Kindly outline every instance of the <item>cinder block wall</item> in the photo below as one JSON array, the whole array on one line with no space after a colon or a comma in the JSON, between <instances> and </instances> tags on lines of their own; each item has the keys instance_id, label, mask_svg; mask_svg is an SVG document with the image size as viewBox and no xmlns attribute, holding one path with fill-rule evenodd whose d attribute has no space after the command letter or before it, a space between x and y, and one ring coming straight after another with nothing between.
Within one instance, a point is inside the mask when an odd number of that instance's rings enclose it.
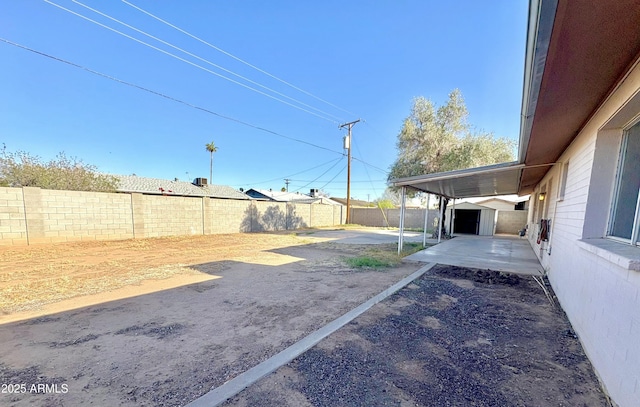
<instances>
[{"instance_id":1,"label":"cinder block wall","mask_svg":"<svg viewBox=\"0 0 640 407\"><path fill-rule=\"evenodd\" d=\"M24 210L28 244L59 242L73 240L107 240L133 238L133 232L130 196L125 195L91 192L47 190L26 187L22 189L16 188L9 189L22 192L24 201Z\"/></svg>"},{"instance_id":2,"label":"cinder block wall","mask_svg":"<svg viewBox=\"0 0 640 407\"><path fill-rule=\"evenodd\" d=\"M287 230L287 203L270 202L258 201L254 203L256 210L252 225L252 231L270 231Z\"/></svg>"},{"instance_id":3,"label":"cinder block wall","mask_svg":"<svg viewBox=\"0 0 640 407\"><path fill-rule=\"evenodd\" d=\"M311 216L314 227L319 226L328 226L335 225L334 206L332 205L311 205Z\"/></svg>"},{"instance_id":4,"label":"cinder block wall","mask_svg":"<svg viewBox=\"0 0 640 407\"><path fill-rule=\"evenodd\" d=\"M517 234L527 223L527 211L498 211L496 226L496 233L503 234Z\"/></svg>"},{"instance_id":5,"label":"cinder block wall","mask_svg":"<svg viewBox=\"0 0 640 407\"><path fill-rule=\"evenodd\" d=\"M205 205L205 226L208 225L208 229L204 234L217 234L232 233L251 232L252 217L252 202L243 200L202 198Z\"/></svg>"},{"instance_id":6,"label":"cinder block wall","mask_svg":"<svg viewBox=\"0 0 640 407\"><path fill-rule=\"evenodd\" d=\"M382 227L399 227L400 210L398 209L361 208L351 208L351 222L357 224L365 226ZM425 210L412 208L405 211L405 228L423 229L424 225ZM434 209L429 211L429 220L427 229L435 229L436 220L440 212Z\"/></svg>"},{"instance_id":7,"label":"cinder block wall","mask_svg":"<svg viewBox=\"0 0 640 407\"><path fill-rule=\"evenodd\" d=\"M289 203L287 206L287 214L288 218L287 223L287 229L296 229L308 227L312 227L312 217L311 217L313 205L305 204L295 204Z\"/></svg>"},{"instance_id":8,"label":"cinder block wall","mask_svg":"<svg viewBox=\"0 0 640 407\"><path fill-rule=\"evenodd\" d=\"M203 234L203 209L202 198L197 198L173 196L161 196L153 195L131 194L135 215L135 237L145 238L178 235L188 235Z\"/></svg>"},{"instance_id":9,"label":"cinder block wall","mask_svg":"<svg viewBox=\"0 0 640 407\"><path fill-rule=\"evenodd\" d=\"M0 245L17 245L84 240L109 240L184 235L271 231L340 224L343 213L340 206L309 204L291 204L242 200L213 199L206 197L187 197L132 194L45 190L38 188L4 188L0 189Z\"/></svg>"},{"instance_id":10,"label":"cinder block wall","mask_svg":"<svg viewBox=\"0 0 640 407\"><path fill-rule=\"evenodd\" d=\"M22 189L16 188L8 188L0 187L0 245L18 245L27 244L27 234L23 195Z\"/></svg>"}]
</instances>

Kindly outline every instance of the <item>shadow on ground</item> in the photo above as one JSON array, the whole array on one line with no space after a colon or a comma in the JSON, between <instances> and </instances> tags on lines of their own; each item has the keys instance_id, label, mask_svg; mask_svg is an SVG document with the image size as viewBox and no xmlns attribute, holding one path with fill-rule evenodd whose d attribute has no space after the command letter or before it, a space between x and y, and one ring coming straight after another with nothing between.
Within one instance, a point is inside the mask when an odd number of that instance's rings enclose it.
<instances>
[{"instance_id":1,"label":"shadow on ground","mask_svg":"<svg viewBox=\"0 0 640 407\"><path fill-rule=\"evenodd\" d=\"M358 246L342 247L338 251L322 244L308 244L262 251L257 255L189 265L190 269L212 279L194 284L168 287L152 293L132 296L21 321L0 324L0 383L30 385L41 383L60 390L40 393L0 393L0 406L78 406L83 405L116 406L182 406L277 353L415 271L416 265L404 264L381 271L349 269L341 258L359 252ZM62 393L62 385L67 386L67 391Z\"/></svg>"}]
</instances>

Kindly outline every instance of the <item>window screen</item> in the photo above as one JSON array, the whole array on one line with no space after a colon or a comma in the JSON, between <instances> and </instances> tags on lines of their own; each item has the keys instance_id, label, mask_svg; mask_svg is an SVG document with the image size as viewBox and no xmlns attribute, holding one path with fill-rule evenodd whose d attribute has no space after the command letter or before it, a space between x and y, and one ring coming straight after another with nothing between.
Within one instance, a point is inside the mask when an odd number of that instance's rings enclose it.
<instances>
[{"instance_id":1,"label":"window screen","mask_svg":"<svg viewBox=\"0 0 640 407\"><path fill-rule=\"evenodd\" d=\"M638 196L640 189L640 122L628 130L624 136L621 150L620 163L618 173L616 191L613 203L612 217L610 227L610 235L626 239L631 239L634 226L639 220L635 219L638 200Z\"/></svg>"}]
</instances>

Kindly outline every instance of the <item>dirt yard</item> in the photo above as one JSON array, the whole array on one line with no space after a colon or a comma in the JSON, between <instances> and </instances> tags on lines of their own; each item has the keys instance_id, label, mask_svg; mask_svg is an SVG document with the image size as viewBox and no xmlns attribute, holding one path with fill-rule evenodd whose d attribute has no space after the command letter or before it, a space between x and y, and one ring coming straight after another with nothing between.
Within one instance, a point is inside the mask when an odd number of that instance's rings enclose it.
<instances>
[{"instance_id":1,"label":"dirt yard","mask_svg":"<svg viewBox=\"0 0 640 407\"><path fill-rule=\"evenodd\" d=\"M228 235L66 244L0 249L0 406L182 406L265 360L417 270L421 264L398 262L394 244L351 244L318 237L324 234L307 231L301 233ZM229 405L244 406L459 406L603 406L607 405L590 366L561 309L551 307L541 289L531 279L441 266L376 306L289 364L229 401ZM367 264L372 257L389 266L378 269L360 269L353 264Z\"/></svg>"},{"instance_id":2,"label":"dirt yard","mask_svg":"<svg viewBox=\"0 0 640 407\"><path fill-rule=\"evenodd\" d=\"M589 407L610 405L602 392L591 366L561 309L551 306L542 290L532 278L453 266L437 266L430 271L333 334L293 361L242 392L223 405L227 407L259 406L264 407L441 406L490 406Z\"/></svg>"},{"instance_id":3,"label":"dirt yard","mask_svg":"<svg viewBox=\"0 0 640 407\"><path fill-rule=\"evenodd\" d=\"M350 267L345 260L368 253L393 259L394 245L345 245L314 237L312 230L299 234L252 234L64 244L0 249L0 305L0 385L0 405L59 406L97 405L142 406L181 406L276 353L415 271L420 266L400 264L380 270L363 270Z\"/></svg>"}]
</instances>

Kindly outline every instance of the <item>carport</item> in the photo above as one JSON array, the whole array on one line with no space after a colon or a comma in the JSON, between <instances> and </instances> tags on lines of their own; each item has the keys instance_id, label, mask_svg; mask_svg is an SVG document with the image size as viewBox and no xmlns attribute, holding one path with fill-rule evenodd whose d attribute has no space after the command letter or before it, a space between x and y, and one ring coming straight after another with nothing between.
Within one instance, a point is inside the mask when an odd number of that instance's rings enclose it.
<instances>
[{"instance_id":1,"label":"carport","mask_svg":"<svg viewBox=\"0 0 640 407\"><path fill-rule=\"evenodd\" d=\"M517 162L510 162L483 167L394 179L389 182L392 186L401 188L401 199L400 226L398 251L402 251L404 228L404 221L406 209L406 195L407 189L437 195L440 199L444 198L453 199L453 211L455 211L455 199L464 198L517 194L522 171L526 166ZM440 204L438 243L441 239L442 221L444 208ZM426 224L425 227L425 235L423 240L426 240ZM429 205L429 201L427 201L427 212Z\"/></svg>"},{"instance_id":2,"label":"carport","mask_svg":"<svg viewBox=\"0 0 640 407\"><path fill-rule=\"evenodd\" d=\"M402 250L404 239L404 223L405 203L407 190L425 192L453 200L452 213L456 213L455 199L464 198L517 194L523 169L531 167L515 162L511 162L477 168L402 178L391 180L391 185L401 188L401 197L400 230L398 240L398 251ZM523 272L529 274L537 274L543 270L531 247L526 240L492 237L474 237L458 237L409 257L410 260L435 262L466 267L485 268L501 271ZM441 236L443 208L441 204L438 242L440 243ZM455 231L455 217L452 223ZM545 164L545 168L554 164Z\"/></svg>"}]
</instances>

